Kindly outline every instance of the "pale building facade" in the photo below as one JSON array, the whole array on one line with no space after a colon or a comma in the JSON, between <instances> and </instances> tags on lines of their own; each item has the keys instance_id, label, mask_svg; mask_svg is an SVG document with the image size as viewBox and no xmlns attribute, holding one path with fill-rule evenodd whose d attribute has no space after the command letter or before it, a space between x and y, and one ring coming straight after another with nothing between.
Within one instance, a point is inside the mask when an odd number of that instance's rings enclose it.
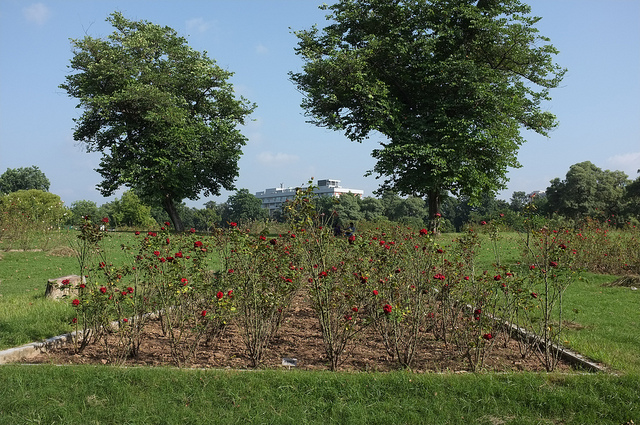
<instances>
[{"instance_id":1,"label":"pale building facade","mask_svg":"<svg viewBox=\"0 0 640 425\"><path fill-rule=\"evenodd\" d=\"M286 201L294 199L297 189L305 189L305 187L281 187L277 188L270 188L260 192L256 192L255 196L262 201L262 207L268 210L270 215L275 211L280 210ZM326 179L317 181L317 188L314 189L314 193L323 196L339 197L342 194L350 193L357 196L362 197L364 194L364 190L344 188L340 186L340 180L330 179Z\"/></svg>"}]
</instances>

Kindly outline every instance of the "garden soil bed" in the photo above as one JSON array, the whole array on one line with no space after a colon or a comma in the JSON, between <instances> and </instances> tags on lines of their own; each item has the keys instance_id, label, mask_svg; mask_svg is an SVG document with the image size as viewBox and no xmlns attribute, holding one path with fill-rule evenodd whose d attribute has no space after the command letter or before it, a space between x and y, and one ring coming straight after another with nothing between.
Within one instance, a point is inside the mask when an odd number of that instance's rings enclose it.
<instances>
[{"instance_id":1,"label":"garden soil bed","mask_svg":"<svg viewBox=\"0 0 640 425\"><path fill-rule=\"evenodd\" d=\"M329 366L323 346L318 320L302 296L298 296L294 301L277 334L265 352L261 368L282 368L283 358L297 358L297 368L304 370L328 370ZM230 325L216 342L209 346L201 345L192 361L185 366L194 368L243 369L250 368L250 361L240 334L234 325ZM380 338L372 329L368 329L346 350L339 371L389 371L397 369L397 365L386 352ZM428 336L416 353L413 369L417 372L440 372L444 371L463 372L471 370L467 361L442 343ZM541 363L534 355L524 359L519 355L518 341L497 334L492 348L484 364L484 370L501 372L512 371L545 371ZM128 359L124 364L130 366L158 366L173 365L167 338L163 335L158 321L153 321L146 329L139 356ZM57 347L53 347L28 359L29 363L80 364L106 364L110 362L103 347L98 344L88 346L80 353L75 353L72 343ZM555 370L567 372L573 368L568 363L561 361Z\"/></svg>"}]
</instances>

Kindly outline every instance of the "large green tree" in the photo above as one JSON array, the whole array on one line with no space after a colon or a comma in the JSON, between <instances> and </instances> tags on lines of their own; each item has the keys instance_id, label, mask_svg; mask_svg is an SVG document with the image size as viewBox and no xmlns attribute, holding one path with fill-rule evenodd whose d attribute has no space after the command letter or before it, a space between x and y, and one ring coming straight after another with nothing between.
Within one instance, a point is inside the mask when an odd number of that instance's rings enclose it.
<instances>
[{"instance_id":1,"label":"large green tree","mask_svg":"<svg viewBox=\"0 0 640 425\"><path fill-rule=\"evenodd\" d=\"M105 39L88 37L72 40L74 52L70 67L73 71L61 86L72 97L77 98L83 113L76 121L74 138L85 144L88 152L103 152L98 170L103 180L98 186L104 196L112 195L122 185L132 188L146 202L162 205L177 230L184 230L176 206L184 199L198 199L200 195L219 195L221 187L232 191L238 172L237 164L246 140L237 128L256 107L243 98L237 99L228 80L232 73L222 69L204 53L193 50L173 29L142 21L129 21L121 13L113 13L107 20L116 30Z\"/></svg>"},{"instance_id":2,"label":"large green tree","mask_svg":"<svg viewBox=\"0 0 640 425\"><path fill-rule=\"evenodd\" d=\"M229 197L223 208L222 218L223 222L242 222L246 223L252 221L269 219L269 214L267 210L262 207L262 201L246 189L240 189L236 191L237 192Z\"/></svg>"},{"instance_id":3,"label":"large green tree","mask_svg":"<svg viewBox=\"0 0 640 425\"><path fill-rule=\"evenodd\" d=\"M34 189L48 192L50 185L50 181L40 169L36 166L11 169L9 167L0 177L0 194L6 194L22 190L29 190Z\"/></svg>"},{"instance_id":4,"label":"large green tree","mask_svg":"<svg viewBox=\"0 0 640 425\"><path fill-rule=\"evenodd\" d=\"M548 91L558 85L565 71L552 61L557 51L534 27L540 18L530 16L530 7L516 0L342 0L333 5L322 7L330 11L329 24L321 31L316 27L295 33L300 40L295 52L305 60L302 72L290 73L291 79L305 96L301 105L316 125L342 131L353 141L363 141L373 132L381 133L387 139L372 155L378 160L371 173L383 178L382 189L392 188L401 195L426 196L429 202L429 215L432 220L438 211L442 197L450 193L476 200L483 194L505 188L507 167L519 167L517 152L524 140L520 133L523 128L545 135L557 125L555 116L541 108L542 102L550 99Z\"/></svg>"},{"instance_id":5,"label":"large green tree","mask_svg":"<svg viewBox=\"0 0 640 425\"><path fill-rule=\"evenodd\" d=\"M591 162L585 161L571 166L563 181L558 178L553 179L546 191L549 211L574 219L584 217L602 217L607 218L612 215L619 216L625 209L625 188L631 182L623 171L602 170Z\"/></svg>"}]
</instances>

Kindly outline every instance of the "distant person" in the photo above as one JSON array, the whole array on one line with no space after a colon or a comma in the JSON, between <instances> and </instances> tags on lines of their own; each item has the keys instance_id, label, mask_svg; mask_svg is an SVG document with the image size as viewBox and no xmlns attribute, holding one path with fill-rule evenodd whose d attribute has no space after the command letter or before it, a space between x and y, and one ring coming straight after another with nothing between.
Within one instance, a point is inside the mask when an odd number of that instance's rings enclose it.
<instances>
[{"instance_id":1,"label":"distant person","mask_svg":"<svg viewBox=\"0 0 640 425\"><path fill-rule=\"evenodd\" d=\"M356 234L355 233L356 229L354 224L355 223L351 222L348 227L345 234L348 238L349 237Z\"/></svg>"},{"instance_id":2,"label":"distant person","mask_svg":"<svg viewBox=\"0 0 640 425\"><path fill-rule=\"evenodd\" d=\"M342 228L339 223L336 223L333 229L334 235L335 236L337 237L342 236L343 231Z\"/></svg>"},{"instance_id":3,"label":"distant person","mask_svg":"<svg viewBox=\"0 0 640 425\"><path fill-rule=\"evenodd\" d=\"M345 234L347 236L349 244L354 244L355 240L355 234L356 230L355 226L353 222L351 222Z\"/></svg>"}]
</instances>

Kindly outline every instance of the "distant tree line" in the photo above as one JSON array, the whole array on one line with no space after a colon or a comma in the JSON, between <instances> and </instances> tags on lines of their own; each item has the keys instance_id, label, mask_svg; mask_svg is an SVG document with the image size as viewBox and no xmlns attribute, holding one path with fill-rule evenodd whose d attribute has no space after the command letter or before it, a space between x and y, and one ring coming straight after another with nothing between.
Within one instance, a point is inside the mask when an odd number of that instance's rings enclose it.
<instances>
[{"instance_id":1,"label":"distant tree line","mask_svg":"<svg viewBox=\"0 0 640 425\"><path fill-rule=\"evenodd\" d=\"M554 178L544 192L533 197L522 191L514 191L509 201L498 199L491 193L483 194L478 202L473 202L467 197L445 197L441 202L442 231L459 231L466 223L478 223L500 217L503 223L513 229L522 228L524 218L535 216L564 221L567 226L589 217L609 221L613 226L640 225L640 176L632 181L624 172L603 170L588 161L572 165L564 179ZM161 205L148 205L132 190L123 193L121 197L99 206L94 201L82 200L73 202L69 207L64 207L58 195L48 193L49 181L38 167L33 167L10 169L0 176L0 188L4 191L0 198L0 208L6 217L52 218L47 226L77 225L87 216L100 220L104 217L109 218L109 226L116 228L152 228L171 220ZM339 198L319 197L316 201L316 208L330 223L345 226L351 222L372 221L389 221L422 228L429 224L429 200L418 197L402 197L393 191L385 190L376 197L361 197L351 194L343 194ZM231 222L242 223L263 220L284 221L284 212L278 211L270 218L260 200L246 189L239 189L223 203L207 202L203 208L188 207L184 202L176 205L185 227L203 231L226 226Z\"/></svg>"}]
</instances>

